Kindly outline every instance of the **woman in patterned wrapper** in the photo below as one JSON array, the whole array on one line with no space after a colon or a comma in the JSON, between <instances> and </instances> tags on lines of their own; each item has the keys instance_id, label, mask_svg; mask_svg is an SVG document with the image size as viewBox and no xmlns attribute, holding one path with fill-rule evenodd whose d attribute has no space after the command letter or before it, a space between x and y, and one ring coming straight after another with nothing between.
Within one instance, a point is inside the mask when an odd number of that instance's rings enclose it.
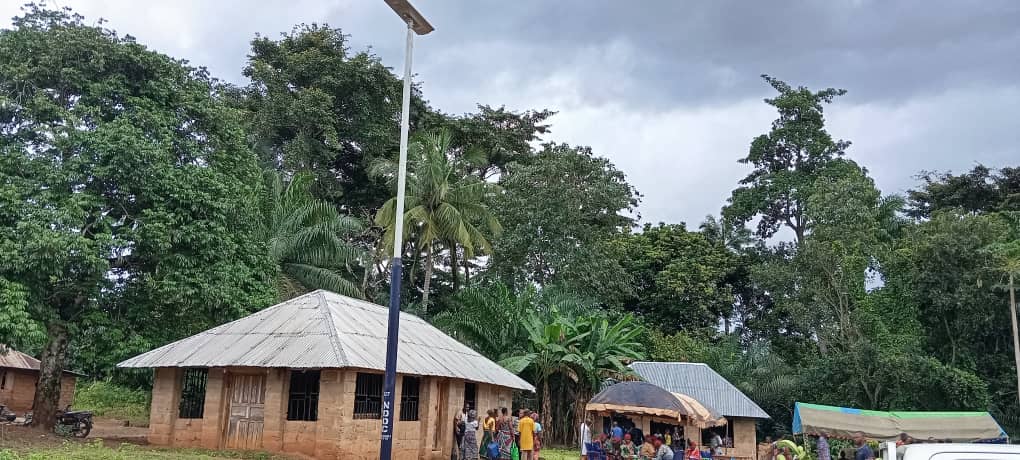
<instances>
[{"instance_id":1,"label":"woman in patterned wrapper","mask_svg":"<svg viewBox=\"0 0 1020 460\"><path fill-rule=\"evenodd\" d=\"M501 417L497 420L496 425L497 432L496 441L499 446L500 454L499 460L511 460L511 452L514 441L514 436L513 419L509 414L509 410L504 406L501 410Z\"/></svg>"},{"instance_id":2,"label":"woman in patterned wrapper","mask_svg":"<svg viewBox=\"0 0 1020 460\"><path fill-rule=\"evenodd\" d=\"M470 410L467 415L461 452L463 460L477 460L479 457L477 435L477 431L479 426L477 412L474 410Z\"/></svg>"}]
</instances>

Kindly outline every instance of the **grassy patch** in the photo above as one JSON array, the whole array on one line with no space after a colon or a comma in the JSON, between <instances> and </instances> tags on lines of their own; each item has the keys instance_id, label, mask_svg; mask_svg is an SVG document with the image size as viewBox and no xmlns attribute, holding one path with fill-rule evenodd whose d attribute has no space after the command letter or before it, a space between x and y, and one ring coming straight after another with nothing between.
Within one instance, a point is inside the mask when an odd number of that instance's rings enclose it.
<instances>
[{"instance_id":1,"label":"grassy patch","mask_svg":"<svg viewBox=\"0 0 1020 460\"><path fill-rule=\"evenodd\" d=\"M541 460L578 460L580 456L579 450L564 449L562 448L543 448L540 453Z\"/></svg>"},{"instance_id":2,"label":"grassy patch","mask_svg":"<svg viewBox=\"0 0 1020 460\"><path fill-rule=\"evenodd\" d=\"M149 418L149 392L142 390L136 390L117 385L107 381L81 382L76 389L74 408L81 410L91 410L96 416L123 420L127 420L134 426L147 426Z\"/></svg>"},{"instance_id":3,"label":"grassy patch","mask_svg":"<svg viewBox=\"0 0 1020 460\"><path fill-rule=\"evenodd\" d=\"M284 459L264 452L214 451L198 449L160 449L128 444L113 447L105 446L101 440L97 440L87 443L78 443L68 442L59 447L40 448L11 450L0 450L0 460L139 460L144 459L167 460L193 460L230 458L235 459L266 460Z\"/></svg>"}]
</instances>

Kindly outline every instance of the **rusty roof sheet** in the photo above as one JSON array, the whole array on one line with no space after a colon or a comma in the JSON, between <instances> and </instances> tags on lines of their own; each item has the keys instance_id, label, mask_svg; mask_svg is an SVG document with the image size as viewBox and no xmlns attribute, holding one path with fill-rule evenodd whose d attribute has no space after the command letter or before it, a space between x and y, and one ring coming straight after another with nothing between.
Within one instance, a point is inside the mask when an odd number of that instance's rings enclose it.
<instances>
[{"instance_id":1,"label":"rusty roof sheet","mask_svg":"<svg viewBox=\"0 0 1020 460\"><path fill-rule=\"evenodd\" d=\"M318 290L265 309L248 316L150 351L119 363L117 367L214 367L237 366L300 368L356 368L384 371L388 313L386 307L322 290ZM397 371L404 374L449 377L531 391L535 388L527 382L447 335L419 317L401 312Z\"/></svg>"},{"instance_id":2,"label":"rusty roof sheet","mask_svg":"<svg viewBox=\"0 0 1020 460\"><path fill-rule=\"evenodd\" d=\"M40 360L14 349L6 345L0 344L0 368L11 368L16 369L38 371L40 368ZM79 376L85 376L85 374L64 369L63 373Z\"/></svg>"},{"instance_id":3,"label":"rusty roof sheet","mask_svg":"<svg viewBox=\"0 0 1020 460\"><path fill-rule=\"evenodd\" d=\"M7 345L0 345L0 368L9 368L29 370L39 370L40 366L40 361L31 356L6 346Z\"/></svg>"}]
</instances>

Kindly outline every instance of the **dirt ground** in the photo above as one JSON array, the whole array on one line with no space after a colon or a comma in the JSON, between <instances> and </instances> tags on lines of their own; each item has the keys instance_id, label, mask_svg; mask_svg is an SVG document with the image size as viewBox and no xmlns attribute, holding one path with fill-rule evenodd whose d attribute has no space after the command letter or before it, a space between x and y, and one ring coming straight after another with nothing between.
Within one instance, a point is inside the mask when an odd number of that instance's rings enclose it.
<instances>
[{"instance_id":1,"label":"dirt ground","mask_svg":"<svg viewBox=\"0 0 1020 460\"><path fill-rule=\"evenodd\" d=\"M96 418L91 432L87 438L83 439L60 436L54 433L36 428L9 424L0 424L0 448L21 449L39 447L55 447L60 446L67 442L86 442L96 439L103 439L105 445L118 446L123 443L129 443L143 445L147 444L146 439L148 428L142 427L131 427L125 426L123 421L115 419Z\"/></svg>"}]
</instances>

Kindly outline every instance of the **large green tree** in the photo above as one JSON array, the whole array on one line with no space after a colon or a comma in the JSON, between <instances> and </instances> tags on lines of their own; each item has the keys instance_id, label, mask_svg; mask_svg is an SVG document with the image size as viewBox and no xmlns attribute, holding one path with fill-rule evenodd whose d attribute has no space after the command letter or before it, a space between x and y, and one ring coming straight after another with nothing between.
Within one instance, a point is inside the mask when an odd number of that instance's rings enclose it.
<instances>
[{"instance_id":1,"label":"large green tree","mask_svg":"<svg viewBox=\"0 0 1020 460\"><path fill-rule=\"evenodd\" d=\"M525 163L512 163L499 181L504 191L494 203L493 210L504 229L502 237L495 241L489 270L516 287L533 283L542 286L558 285L574 292L583 292L608 302L618 302L622 294L629 290L628 275L612 255L610 242L635 224L633 215L640 197L637 191L626 182L625 175L607 159L596 156L587 147L573 147L563 144L547 144Z\"/></svg>"},{"instance_id":2,"label":"large green tree","mask_svg":"<svg viewBox=\"0 0 1020 460\"><path fill-rule=\"evenodd\" d=\"M747 156L740 162L752 165L754 170L740 181L740 186L732 192L725 214L742 225L758 216L757 235L764 239L772 238L783 226L792 231L798 244L804 241L809 225L805 211L806 201L812 194L817 174L843 155L850 142L833 139L824 127L823 104L831 103L835 97L845 94L846 90L830 88L815 92L803 86L795 88L784 82L768 75L761 76L780 94L764 101L777 109L779 116L773 123L771 131L755 138L752 142Z\"/></svg>"},{"instance_id":3,"label":"large green tree","mask_svg":"<svg viewBox=\"0 0 1020 460\"><path fill-rule=\"evenodd\" d=\"M102 27L86 25L80 16L32 7L0 35L0 277L6 286L16 286L24 312L47 329L34 405L37 423L47 427L54 425L61 370L67 363L67 350L87 318L97 315L115 320L152 347L268 304L274 297L265 249L249 229L257 214L252 197L260 176L255 156L245 144L238 113L217 101L215 84L203 70L194 69Z\"/></svg>"},{"instance_id":4,"label":"large green tree","mask_svg":"<svg viewBox=\"0 0 1020 460\"><path fill-rule=\"evenodd\" d=\"M352 210L357 215L374 211L390 196L385 182L372 177L367 171L373 162L396 152L401 98L401 81L372 52L351 52L346 36L340 30L324 25L300 25L275 40L260 35L252 41L248 64L243 74L252 80L244 92L243 103L250 112L252 137L265 162L288 171L307 170L316 176L316 193L320 197ZM415 127L430 113L415 89L411 119Z\"/></svg>"},{"instance_id":5,"label":"large green tree","mask_svg":"<svg viewBox=\"0 0 1020 460\"><path fill-rule=\"evenodd\" d=\"M923 183L919 188L909 191L908 196L910 206L907 211L910 216L921 218L927 218L937 211L954 209L968 213L984 213L1000 211L1020 211L1020 167L1007 167L995 169L982 165L977 165L969 172L960 174L925 172L920 176Z\"/></svg>"},{"instance_id":6,"label":"large green tree","mask_svg":"<svg viewBox=\"0 0 1020 460\"><path fill-rule=\"evenodd\" d=\"M452 135L455 148L472 151L483 156L484 161L472 163L472 168L481 178L486 179L506 172L509 164L515 162L526 162L533 154L531 143L539 140L539 136L549 132L549 126L545 121L556 112L545 110L517 112L508 110L504 107L495 108L485 105L478 105L478 112L450 118L445 123Z\"/></svg>"},{"instance_id":7,"label":"large green tree","mask_svg":"<svg viewBox=\"0 0 1020 460\"><path fill-rule=\"evenodd\" d=\"M664 330L715 328L721 319L727 319L731 316L735 298L726 278L736 267L737 257L720 242L716 243L700 232L690 232L682 225L645 225L642 231L621 237L614 245L622 267L632 278L632 291L624 300L624 307Z\"/></svg>"}]
</instances>

